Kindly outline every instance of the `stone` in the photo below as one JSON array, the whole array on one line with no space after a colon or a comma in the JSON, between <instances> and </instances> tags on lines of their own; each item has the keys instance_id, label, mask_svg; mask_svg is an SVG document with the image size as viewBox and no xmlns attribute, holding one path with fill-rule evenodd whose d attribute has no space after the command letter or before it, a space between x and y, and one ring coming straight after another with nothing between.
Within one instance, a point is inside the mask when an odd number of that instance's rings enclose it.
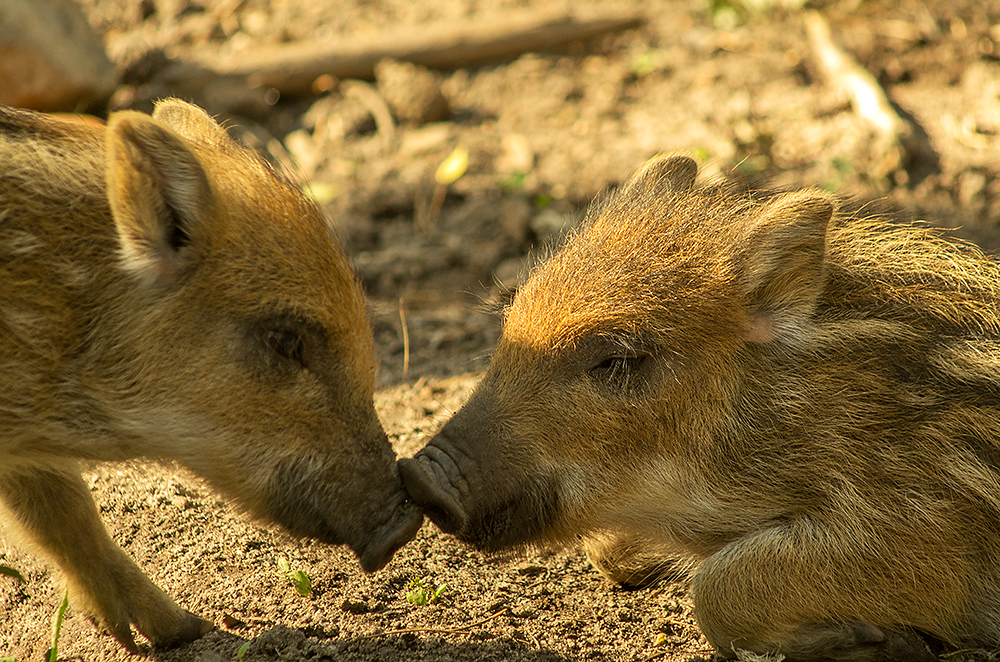
<instances>
[{"instance_id":1,"label":"stone","mask_svg":"<svg viewBox=\"0 0 1000 662\"><path fill-rule=\"evenodd\" d=\"M117 83L115 69L108 57L100 38L89 25L82 11L73 0L0 0L0 104L46 111L81 111L102 103L111 95Z\"/></svg>"}]
</instances>

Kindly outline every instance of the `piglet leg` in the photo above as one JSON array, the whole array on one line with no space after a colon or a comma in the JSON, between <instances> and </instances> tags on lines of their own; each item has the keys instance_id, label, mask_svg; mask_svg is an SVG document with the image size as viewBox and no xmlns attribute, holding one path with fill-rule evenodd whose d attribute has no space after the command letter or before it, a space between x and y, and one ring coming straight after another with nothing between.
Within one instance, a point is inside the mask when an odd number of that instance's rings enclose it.
<instances>
[{"instance_id":1,"label":"piglet leg","mask_svg":"<svg viewBox=\"0 0 1000 662\"><path fill-rule=\"evenodd\" d=\"M132 652L137 651L130 624L157 646L170 646L193 640L213 629L213 624L184 610L148 579L129 557L117 546L101 521L95 504L74 463L68 462L61 465L47 464L45 468L23 466L0 470L0 503L7 510L5 520L15 523L14 531L54 561L64 573L73 604L84 611Z\"/></svg>"}]
</instances>

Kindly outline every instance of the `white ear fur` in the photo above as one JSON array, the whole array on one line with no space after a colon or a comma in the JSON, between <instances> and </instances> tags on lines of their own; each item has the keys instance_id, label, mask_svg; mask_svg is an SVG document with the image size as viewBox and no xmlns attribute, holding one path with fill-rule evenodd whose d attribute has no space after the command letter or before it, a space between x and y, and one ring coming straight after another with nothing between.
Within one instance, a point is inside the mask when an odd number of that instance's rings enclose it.
<instances>
[{"instance_id":1,"label":"white ear fur","mask_svg":"<svg viewBox=\"0 0 1000 662\"><path fill-rule=\"evenodd\" d=\"M106 175L109 202L119 237L124 267L146 283L167 282L179 276L193 262L192 238L211 210L213 198L207 178L198 159L182 138L154 118L134 111L122 111L111 116L106 135L107 168Z\"/></svg>"}]
</instances>

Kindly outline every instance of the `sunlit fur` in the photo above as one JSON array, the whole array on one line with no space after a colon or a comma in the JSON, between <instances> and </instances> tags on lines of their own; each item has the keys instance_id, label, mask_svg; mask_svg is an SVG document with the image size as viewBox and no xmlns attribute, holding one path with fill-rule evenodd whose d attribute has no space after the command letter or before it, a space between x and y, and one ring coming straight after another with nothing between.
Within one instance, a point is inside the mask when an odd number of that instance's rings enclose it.
<instances>
[{"instance_id":1,"label":"sunlit fur","mask_svg":"<svg viewBox=\"0 0 1000 662\"><path fill-rule=\"evenodd\" d=\"M1000 323L997 291L1000 269L976 248L945 239L934 230L836 214L834 200L826 193L732 194L721 188L693 188L690 160L665 158L652 161L618 192L594 205L584 226L526 281L506 313L503 333L487 373L468 404L432 443L460 449L465 473L438 490L464 505L455 518L440 517L460 535L489 528L496 493L508 498L519 483L552 481L559 509L543 514L524 505L530 523L511 521L502 544L571 544L583 535L597 565L615 579L643 581L690 564L697 619L719 650L781 651L791 659L903 659L916 653L865 644L872 632L892 633L905 649L909 627L956 646L1000 646ZM646 359L607 363L633 367L628 375L593 368L602 358L638 354ZM403 475L412 494L421 474L405 468ZM469 540L489 550L498 546L492 539Z\"/></svg>"},{"instance_id":2,"label":"sunlit fur","mask_svg":"<svg viewBox=\"0 0 1000 662\"><path fill-rule=\"evenodd\" d=\"M198 473L252 514L282 524L293 533L353 546L368 569L379 566L399 543L392 536L419 526L419 516L399 509L405 498L391 450L372 406L375 364L364 298L346 259L316 207L292 184L234 141L203 111L177 100L162 101L152 117L128 111L113 115L106 129L0 107L0 417L0 501L11 529L61 566L78 602L132 649L130 623L156 644L197 637L205 626L154 587L108 537L74 464L79 460L127 460L140 457L176 460ZM292 360L275 354L264 341L274 327L302 332L301 349Z\"/></svg>"}]
</instances>

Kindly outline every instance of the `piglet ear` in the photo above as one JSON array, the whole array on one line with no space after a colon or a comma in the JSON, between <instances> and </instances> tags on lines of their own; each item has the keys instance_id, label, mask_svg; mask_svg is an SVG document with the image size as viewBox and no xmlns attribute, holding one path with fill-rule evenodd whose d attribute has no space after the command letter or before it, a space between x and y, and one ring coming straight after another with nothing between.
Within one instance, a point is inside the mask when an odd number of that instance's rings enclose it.
<instances>
[{"instance_id":1,"label":"piglet ear","mask_svg":"<svg viewBox=\"0 0 1000 662\"><path fill-rule=\"evenodd\" d=\"M834 212L834 203L830 197L817 191L804 191L778 197L762 210L751 224L738 272L747 305L748 317L745 339L751 342L767 342L778 339L792 340L814 313L825 278L825 259L827 228Z\"/></svg>"},{"instance_id":2,"label":"piglet ear","mask_svg":"<svg viewBox=\"0 0 1000 662\"><path fill-rule=\"evenodd\" d=\"M626 194L632 196L645 192L657 197L690 191L694 184L698 170L696 162L689 157L676 155L660 155L646 162L626 183L623 188Z\"/></svg>"},{"instance_id":3,"label":"piglet ear","mask_svg":"<svg viewBox=\"0 0 1000 662\"><path fill-rule=\"evenodd\" d=\"M211 212L213 197L207 178L199 160L178 134L152 117L133 111L124 111L111 115L106 134L107 171L106 176L109 203L119 237L123 267L147 284L173 282L193 266L197 252L195 238Z\"/></svg>"},{"instance_id":4,"label":"piglet ear","mask_svg":"<svg viewBox=\"0 0 1000 662\"><path fill-rule=\"evenodd\" d=\"M206 112L202 108L175 98L166 98L156 103L152 117L172 129L181 136L192 141L215 147L229 146L232 141L224 129Z\"/></svg>"}]
</instances>

